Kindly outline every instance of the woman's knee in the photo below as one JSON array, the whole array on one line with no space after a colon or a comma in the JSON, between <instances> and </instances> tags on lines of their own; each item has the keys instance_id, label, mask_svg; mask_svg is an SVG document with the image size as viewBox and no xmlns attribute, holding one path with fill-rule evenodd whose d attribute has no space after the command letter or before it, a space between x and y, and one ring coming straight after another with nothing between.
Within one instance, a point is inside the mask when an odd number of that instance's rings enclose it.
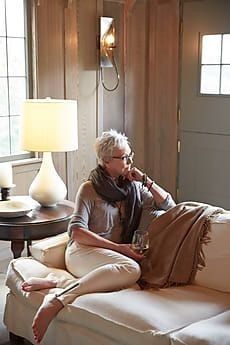
<instances>
[{"instance_id":1,"label":"woman's knee","mask_svg":"<svg viewBox=\"0 0 230 345\"><path fill-rule=\"evenodd\" d=\"M131 259L122 267L127 271L128 275L128 277L130 281L130 283L134 283L140 278L141 274L141 269L139 264L135 261Z\"/></svg>"}]
</instances>

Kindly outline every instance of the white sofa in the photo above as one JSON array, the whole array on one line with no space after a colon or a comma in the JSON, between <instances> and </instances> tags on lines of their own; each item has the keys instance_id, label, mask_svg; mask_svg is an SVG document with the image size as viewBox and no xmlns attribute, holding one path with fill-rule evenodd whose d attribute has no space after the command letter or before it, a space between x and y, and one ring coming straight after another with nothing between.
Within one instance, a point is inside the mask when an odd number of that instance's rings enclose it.
<instances>
[{"instance_id":1,"label":"white sofa","mask_svg":"<svg viewBox=\"0 0 230 345\"><path fill-rule=\"evenodd\" d=\"M206 256L206 266L204 270L197 273L196 280L193 285L173 287L164 289L141 290L137 285L120 291L107 293L92 293L77 298L72 304L65 307L51 323L41 344L52 345L118 345L206 345L230 345L230 212L219 215L211 225L211 233L212 241L204 249ZM64 260L64 253L68 237L66 233L55 237L39 241L31 247L32 257L15 259L9 265L6 283L10 291L6 300L4 319L5 324L11 334L25 338L33 344L33 337L31 327L32 320L38 307L47 293L53 293L56 289L45 290L28 293L21 291L20 286L23 281L29 277L34 276L44 277L52 271L62 275L70 275L65 269Z\"/></svg>"}]
</instances>

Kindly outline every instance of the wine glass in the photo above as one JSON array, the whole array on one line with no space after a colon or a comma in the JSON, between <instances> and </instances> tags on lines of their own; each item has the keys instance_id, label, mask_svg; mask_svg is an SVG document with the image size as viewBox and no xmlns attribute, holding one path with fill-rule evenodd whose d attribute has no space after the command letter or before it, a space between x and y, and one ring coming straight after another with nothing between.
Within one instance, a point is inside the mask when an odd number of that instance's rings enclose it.
<instances>
[{"instance_id":1,"label":"wine glass","mask_svg":"<svg viewBox=\"0 0 230 345\"><path fill-rule=\"evenodd\" d=\"M134 233L132 240L131 248L136 252L140 254L144 254L149 248L149 236L147 231L137 230Z\"/></svg>"}]
</instances>

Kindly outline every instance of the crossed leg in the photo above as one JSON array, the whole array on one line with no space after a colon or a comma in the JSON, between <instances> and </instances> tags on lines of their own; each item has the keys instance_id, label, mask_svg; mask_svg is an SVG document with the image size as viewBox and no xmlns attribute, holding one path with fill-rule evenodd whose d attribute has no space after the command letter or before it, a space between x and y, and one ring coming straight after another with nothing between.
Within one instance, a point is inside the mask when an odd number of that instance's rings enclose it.
<instances>
[{"instance_id":1,"label":"crossed leg","mask_svg":"<svg viewBox=\"0 0 230 345\"><path fill-rule=\"evenodd\" d=\"M80 248L79 246L78 250L71 251L71 248L66 250L67 264L67 268L73 275L82 277L79 279L73 280L72 283L77 283L75 287L71 287L70 292L68 287L58 294L46 296L43 301L34 318L32 326L35 341L39 344L43 337L51 321L66 304L72 303L75 298L81 295L93 292L113 291L130 286L136 282L140 276L140 267L135 261L123 255L113 251L101 248L89 247ZM53 276L52 279L48 278L32 278L23 283L22 290L27 291L57 287L61 287L61 284Z\"/></svg>"},{"instance_id":2,"label":"crossed leg","mask_svg":"<svg viewBox=\"0 0 230 345\"><path fill-rule=\"evenodd\" d=\"M32 328L34 336L34 340L35 340L37 344L39 344L43 337L50 323L53 319L64 306L55 296L46 295L42 303L35 316L32 324Z\"/></svg>"}]
</instances>

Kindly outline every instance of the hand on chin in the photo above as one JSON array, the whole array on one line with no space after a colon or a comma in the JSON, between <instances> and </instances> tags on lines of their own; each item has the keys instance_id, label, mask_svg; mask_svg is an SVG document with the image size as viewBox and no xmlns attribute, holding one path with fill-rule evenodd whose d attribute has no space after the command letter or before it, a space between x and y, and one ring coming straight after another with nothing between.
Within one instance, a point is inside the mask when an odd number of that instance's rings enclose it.
<instances>
[{"instance_id":1,"label":"hand on chin","mask_svg":"<svg viewBox=\"0 0 230 345\"><path fill-rule=\"evenodd\" d=\"M130 180L130 175L129 177L130 173L130 167L125 168L122 172L122 176L125 178L123 179L126 179Z\"/></svg>"}]
</instances>

